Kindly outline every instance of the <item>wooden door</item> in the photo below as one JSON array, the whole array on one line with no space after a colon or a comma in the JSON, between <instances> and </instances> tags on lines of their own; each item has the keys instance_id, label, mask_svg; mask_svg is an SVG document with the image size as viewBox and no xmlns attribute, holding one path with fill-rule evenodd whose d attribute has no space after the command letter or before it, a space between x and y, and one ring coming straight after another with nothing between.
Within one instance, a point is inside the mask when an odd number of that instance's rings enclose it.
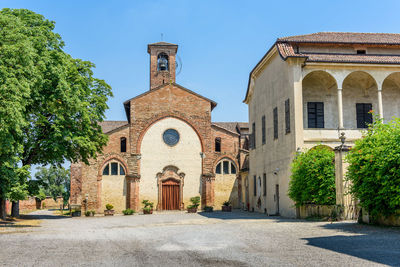
<instances>
[{"instance_id":1,"label":"wooden door","mask_svg":"<svg viewBox=\"0 0 400 267\"><path fill-rule=\"evenodd\" d=\"M179 210L179 204L180 200L179 193L180 186L178 182L172 179L168 179L162 183L162 210Z\"/></svg>"},{"instance_id":2,"label":"wooden door","mask_svg":"<svg viewBox=\"0 0 400 267\"><path fill-rule=\"evenodd\" d=\"M276 215L279 215L280 214L279 207L279 185L276 185L276 194L275 192L276 198Z\"/></svg>"}]
</instances>

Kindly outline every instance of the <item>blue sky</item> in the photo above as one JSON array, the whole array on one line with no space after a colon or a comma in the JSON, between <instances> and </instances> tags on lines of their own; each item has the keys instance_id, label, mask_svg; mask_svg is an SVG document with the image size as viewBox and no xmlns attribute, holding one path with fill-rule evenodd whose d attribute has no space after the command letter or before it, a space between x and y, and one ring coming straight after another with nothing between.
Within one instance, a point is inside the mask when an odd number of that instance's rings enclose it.
<instances>
[{"instance_id":1,"label":"blue sky","mask_svg":"<svg viewBox=\"0 0 400 267\"><path fill-rule=\"evenodd\" d=\"M146 44L161 41L161 32L164 36L164 41L179 44L178 54L183 62L182 72L177 76L177 83L219 103L212 115L212 121L247 121L247 107L242 102L245 94L249 72L270 47L278 37L311 33L321 31L380 32L400 33L400 1L238 1L231 0L197 1L152 0L132 1L88 0L34 0L0 0L0 7L19 8L27 8L43 15L47 18L56 22L56 32L60 33L66 44L65 50L74 57L89 60L96 64L95 75L105 80L113 87L114 96L108 103L110 108L106 114L108 120L126 120L121 102L149 90L149 60Z\"/></svg>"}]
</instances>

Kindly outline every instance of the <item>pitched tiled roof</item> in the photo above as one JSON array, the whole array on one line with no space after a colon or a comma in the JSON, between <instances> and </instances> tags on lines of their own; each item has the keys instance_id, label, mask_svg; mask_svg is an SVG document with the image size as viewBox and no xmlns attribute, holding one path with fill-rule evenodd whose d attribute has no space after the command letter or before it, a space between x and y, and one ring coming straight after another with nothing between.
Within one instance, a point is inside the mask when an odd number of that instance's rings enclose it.
<instances>
[{"instance_id":1,"label":"pitched tiled roof","mask_svg":"<svg viewBox=\"0 0 400 267\"><path fill-rule=\"evenodd\" d=\"M277 42L288 42L311 43L332 43L365 44L400 44L400 34L386 33L364 33L342 32L320 32L316 33L278 38Z\"/></svg>"},{"instance_id":2,"label":"pitched tiled roof","mask_svg":"<svg viewBox=\"0 0 400 267\"><path fill-rule=\"evenodd\" d=\"M211 110L218 104L212 100L209 99L190 90L178 84L173 82L174 83L169 83L163 84L159 86L134 97L124 102L124 104L128 104L129 102L133 100L154 92L155 91L170 85L174 86L183 90L189 93L197 96L211 103Z\"/></svg>"},{"instance_id":3,"label":"pitched tiled roof","mask_svg":"<svg viewBox=\"0 0 400 267\"><path fill-rule=\"evenodd\" d=\"M238 122L239 129L240 128L249 128L249 123L245 122Z\"/></svg>"},{"instance_id":4,"label":"pitched tiled roof","mask_svg":"<svg viewBox=\"0 0 400 267\"><path fill-rule=\"evenodd\" d=\"M114 130L126 125L128 125L128 122L126 121L104 121L99 123L100 127L101 126L103 133L107 133Z\"/></svg>"},{"instance_id":5,"label":"pitched tiled roof","mask_svg":"<svg viewBox=\"0 0 400 267\"><path fill-rule=\"evenodd\" d=\"M226 130L233 133L238 134L239 134L236 128L237 122L213 122L212 125L214 125L218 127Z\"/></svg>"},{"instance_id":6,"label":"pitched tiled roof","mask_svg":"<svg viewBox=\"0 0 400 267\"><path fill-rule=\"evenodd\" d=\"M299 58L303 58L305 62L338 63L378 64L396 64L400 65L400 54L368 54L322 53L298 52L295 48L302 44L324 45L331 44L333 46L342 44L348 46L352 44L364 46L385 47L391 46L400 47L400 34L384 33L360 33L338 32L319 32L317 33L278 38L276 42L271 48L257 64L249 74L249 78L246 95L244 101L247 102L250 90L250 83L252 74L263 61L264 59L268 58L271 52L274 53L276 49L281 57L285 60L292 57Z\"/></svg>"},{"instance_id":7,"label":"pitched tiled roof","mask_svg":"<svg viewBox=\"0 0 400 267\"><path fill-rule=\"evenodd\" d=\"M149 45L167 46L172 46L170 45L175 46L176 46L176 44L168 43L169 42L165 42L161 41L163 42L159 42L148 44Z\"/></svg>"}]
</instances>

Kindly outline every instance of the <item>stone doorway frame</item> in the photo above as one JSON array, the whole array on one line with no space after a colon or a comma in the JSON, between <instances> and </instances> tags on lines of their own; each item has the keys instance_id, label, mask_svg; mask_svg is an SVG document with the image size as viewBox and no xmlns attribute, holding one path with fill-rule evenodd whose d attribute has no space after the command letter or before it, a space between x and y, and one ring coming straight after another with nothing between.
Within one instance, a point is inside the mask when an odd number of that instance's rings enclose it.
<instances>
[{"instance_id":1,"label":"stone doorway frame","mask_svg":"<svg viewBox=\"0 0 400 267\"><path fill-rule=\"evenodd\" d=\"M157 173L156 178L157 176L158 192L158 197L157 210L160 211L162 210L162 186L163 182L167 180L172 179L178 182L179 184L179 206L180 210L184 210L183 195L183 190L185 173L181 172L177 172L180 170L176 166L170 165L165 167L164 167L162 172Z\"/></svg>"}]
</instances>

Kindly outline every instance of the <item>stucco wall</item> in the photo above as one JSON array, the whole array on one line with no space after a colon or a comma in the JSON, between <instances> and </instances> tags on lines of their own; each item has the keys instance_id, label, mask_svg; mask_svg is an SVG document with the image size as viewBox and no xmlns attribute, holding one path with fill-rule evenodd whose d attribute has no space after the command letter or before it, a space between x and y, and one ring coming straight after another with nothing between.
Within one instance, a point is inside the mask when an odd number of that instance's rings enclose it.
<instances>
[{"instance_id":1,"label":"stucco wall","mask_svg":"<svg viewBox=\"0 0 400 267\"><path fill-rule=\"evenodd\" d=\"M102 178L102 197L101 197L104 208L106 204L113 204L115 212L120 213L126 208L126 183L125 176L117 175L119 176L113 175L103 175Z\"/></svg>"},{"instance_id":2,"label":"stucco wall","mask_svg":"<svg viewBox=\"0 0 400 267\"><path fill-rule=\"evenodd\" d=\"M277 206L276 185L279 185L279 211L281 215L288 217L295 217L295 210L292 202L287 195L290 172L289 168L296 149L294 131L294 105L295 101L293 87L293 66L290 66L276 54L255 81L254 92L250 100L249 107L249 123L251 132L252 123L256 121L256 149L250 150L250 167L248 179L249 185L249 208L259 212L266 212L274 215L277 211ZM265 172L267 179L267 195L254 196L254 186L253 179L254 175L262 178ZM289 134L285 134L285 100L290 98L291 130ZM278 139L273 139L273 109L278 106ZM262 144L261 118L264 114L266 117L266 144ZM259 198L261 199L261 206L257 207L257 203Z\"/></svg>"},{"instance_id":3,"label":"stucco wall","mask_svg":"<svg viewBox=\"0 0 400 267\"><path fill-rule=\"evenodd\" d=\"M230 202L233 208L239 208L238 191L238 183L236 178L236 174L216 174L214 187L215 191L215 197L214 206L216 210L222 209L221 208L222 204L226 201Z\"/></svg>"},{"instance_id":4,"label":"stucco wall","mask_svg":"<svg viewBox=\"0 0 400 267\"><path fill-rule=\"evenodd\" d=\"M175 118L165 118L155 123L148 129L143 138L141 145L141 163L140 168L141 172L140 189L140 202L145 199L152 201L156 205L158 201L158 196L157 173L162 172L163 168L170 165L176 166L180 172L185 173L183 192L183 201L186 208L190 203L190 197L201 195L201 158L200 154L201 150L201 146L199 138L194 130L187 123ZM164 131L171 128L177 130L180 135L180 141L174 146L169 146L165 144L162 138Z\"/></svg>"}]
</instances>

